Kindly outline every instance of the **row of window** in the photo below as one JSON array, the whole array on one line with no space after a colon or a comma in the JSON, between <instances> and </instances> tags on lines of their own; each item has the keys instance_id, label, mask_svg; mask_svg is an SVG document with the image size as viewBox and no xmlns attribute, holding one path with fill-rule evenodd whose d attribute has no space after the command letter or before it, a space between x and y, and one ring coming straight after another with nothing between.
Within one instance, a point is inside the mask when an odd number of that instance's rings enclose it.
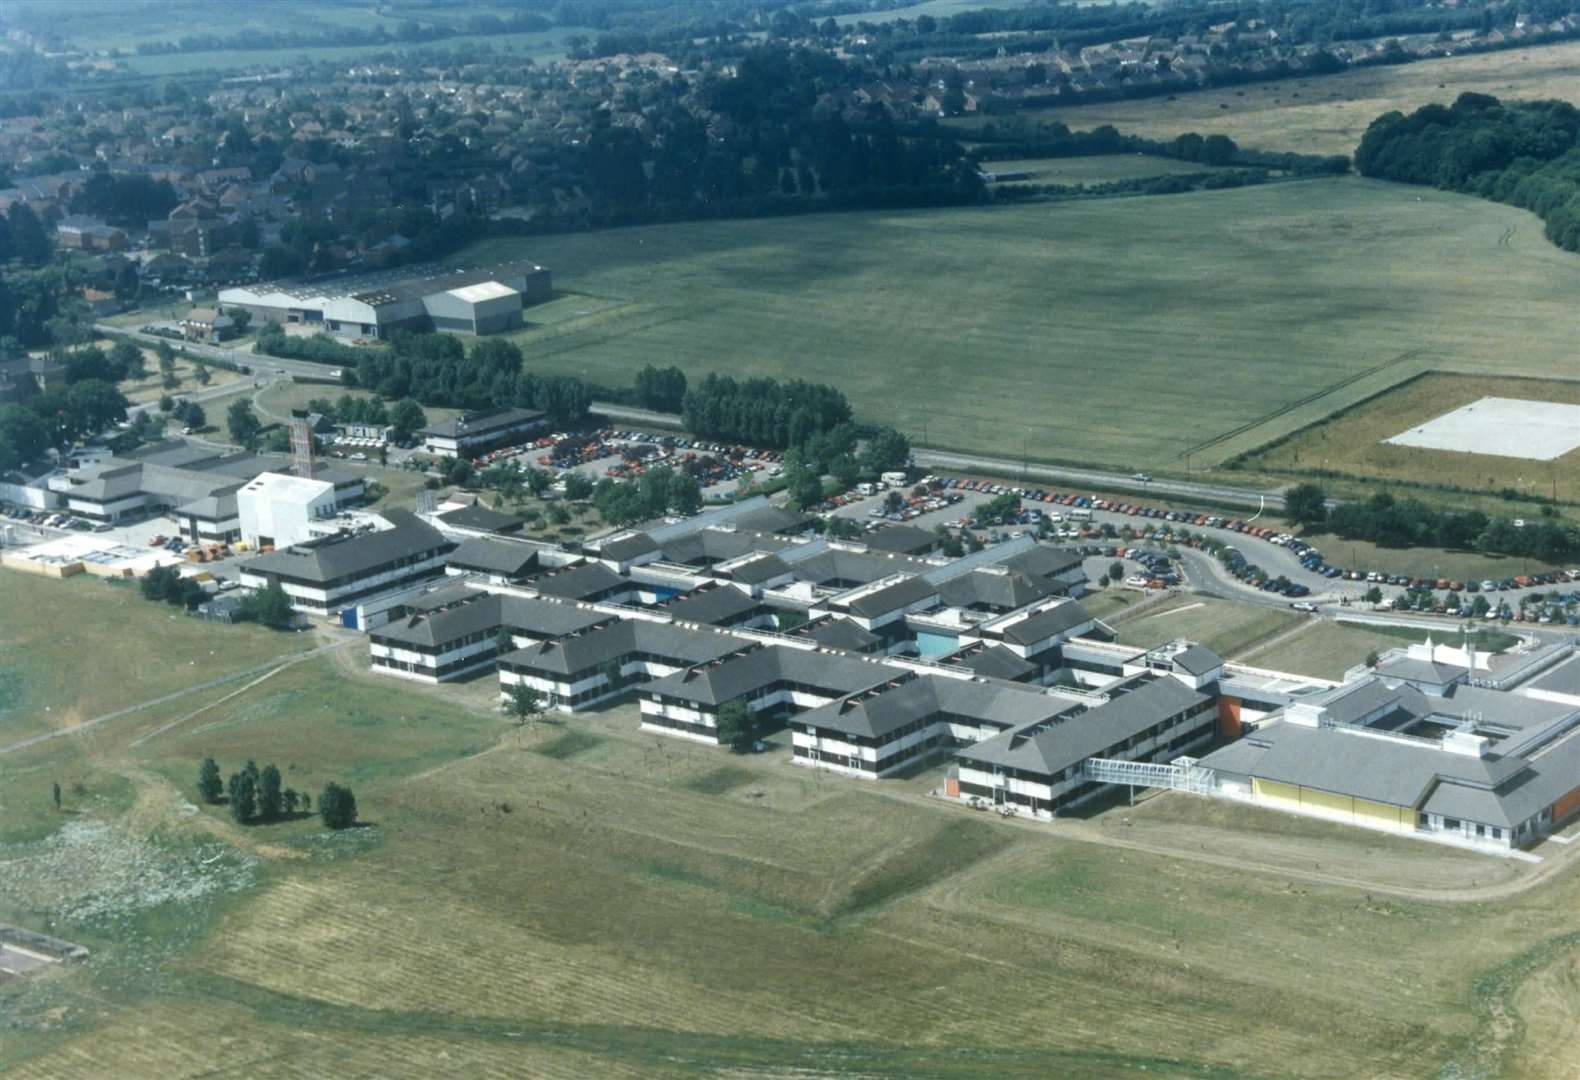
<instances>
[{"instance_id":1,"label":"row of window","mask_svg":"<svg viewBox=\"0 0 1580 1080\"><path fill-rule=\"evenodd\" d=\"M667 716L643 711L641 715L641 723L711 738L717 739L717 729L711 726L681 720Z\"/></svg>"}]
</instances>

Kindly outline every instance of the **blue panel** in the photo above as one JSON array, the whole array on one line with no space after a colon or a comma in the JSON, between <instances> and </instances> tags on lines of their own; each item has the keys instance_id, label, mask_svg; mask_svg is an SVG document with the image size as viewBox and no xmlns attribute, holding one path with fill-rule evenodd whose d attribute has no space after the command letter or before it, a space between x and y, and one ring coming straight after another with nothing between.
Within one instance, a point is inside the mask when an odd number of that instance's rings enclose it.
<instances>
[{"instance_id":1,"label":"blue panel","mask_svg":"<svg viewBox=\"0 0 1580 1080\"><path fill-rule=\"evenodd\" d=\"M956 650L960 646L957 636L920 632L916 635L917 649L922 658L931 658L947 654Z\"/></svg>"},{"instance_id":2,"label":"blue panel","mask_svg":"<svg viewBox=\"0 0 1580 1080\"><path fill-rule=\"evenodd\" d=\"M343 627L353 629L358 629L357 609L353 608L342 609L341 616L341 622Z\"/></svg>"}]
</instances>

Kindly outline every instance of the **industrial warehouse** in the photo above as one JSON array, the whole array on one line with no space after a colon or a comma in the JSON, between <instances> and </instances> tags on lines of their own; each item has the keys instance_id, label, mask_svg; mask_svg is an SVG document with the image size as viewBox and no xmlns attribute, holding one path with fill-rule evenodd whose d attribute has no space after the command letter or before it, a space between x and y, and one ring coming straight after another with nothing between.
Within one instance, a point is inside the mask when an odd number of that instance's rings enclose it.
<instances>
[{"instance_id":1,"label":"industrial warehouse","mask_svg":"<svg viewBox=\"0 0 1580 1080\"><path fill-rule=\"evenodd\" d=\"M217 294L221 307L245 309L257 320L299 326L350 338L385 339L394 331L444 330L471 335L493 334L518 329L523 325L523 308L552 298L551 271L527 261L512 261L467 269L445 270L430 266L352 276L338 276L311 281L281 281L223 289Z\"/></svg>"}]
</instances>

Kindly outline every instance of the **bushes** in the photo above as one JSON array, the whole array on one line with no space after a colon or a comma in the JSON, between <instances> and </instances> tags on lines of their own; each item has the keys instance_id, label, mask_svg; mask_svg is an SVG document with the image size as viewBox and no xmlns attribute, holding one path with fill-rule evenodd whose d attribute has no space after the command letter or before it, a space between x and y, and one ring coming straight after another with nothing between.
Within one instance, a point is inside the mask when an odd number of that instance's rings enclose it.
<instances>
[{"instance_id":1,"label":"bushes","mask_svg":"<svg viewBox=\"0 0 1580 1080\"><path fill-rule=\"evenodd\" d=\"M1430 104L1407 116L1393 110L1371 122L1356 153L1356 166L1363 175L1471 194L1527 209L1543 219L1546 238L1564 250L1580 251L1580 109L1559 100L1504 103L1488 95L1463 93L1451 107Z\"/></svg>"}]
</instances>

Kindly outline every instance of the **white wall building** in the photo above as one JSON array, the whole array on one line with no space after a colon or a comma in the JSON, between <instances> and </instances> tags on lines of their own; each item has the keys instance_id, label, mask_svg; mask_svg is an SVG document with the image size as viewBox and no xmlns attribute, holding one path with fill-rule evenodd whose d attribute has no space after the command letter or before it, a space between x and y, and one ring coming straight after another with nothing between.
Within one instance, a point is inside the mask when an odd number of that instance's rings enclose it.
<instances>
[{"instance_id":1,"label":"white wall building","mask_svg":"<svg viewBox=\"0 0 1580 1080\"><path fill-rule=\"evenodd\" d=\"M312 538L311 524L335 516L337 504L334 486L325 481L272 472L261 474L236 492L236 501L242 539L254 547L269 546L286 547Z\"/></svg>"}]
</instances>

